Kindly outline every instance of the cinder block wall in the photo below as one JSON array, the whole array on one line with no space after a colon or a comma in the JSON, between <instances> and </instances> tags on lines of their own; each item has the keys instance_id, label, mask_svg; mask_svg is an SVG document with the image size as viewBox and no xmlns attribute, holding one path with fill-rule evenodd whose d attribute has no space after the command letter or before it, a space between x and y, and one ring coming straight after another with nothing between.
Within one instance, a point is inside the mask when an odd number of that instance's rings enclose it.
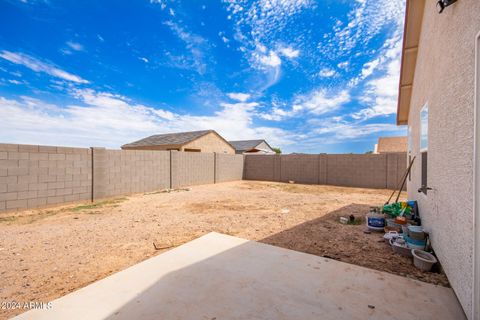
<instances>
[{"instance_id":1,"label":"cinder block wall","mask_svg":"<svg viewBox=\"0 0 480 320\"><path fill-rule=\"evenodd\" d=\"M203 184L211 184L215 182L214 165L214 161L215 153L208 153L186 152L171 151L171 164L172 188L175 188Z\"/></svg>"},{"instance_id":2,"label":"cinder block wall","mask_svg":"<svg viewBox=\"0 0 480 320\"><path fill-rule=\"evenodd\" d=\"M243 155L237 155L219 154L215 154L215 167L216 165L215 174L215 182L221 182L241 180L243 179L244 157Z\"/></svg>"},{"instance_id":3,"label":"cinder block wall","mask_svg":"<svg viewBox=\"0 0 480 320\"><path fill-rule=\"evenodd\" d=\"M206 153L196 153L172 151L130 150L108 150L104 148L75 148L48 146L5 144L0 144L0 211L13 211L79 201L94 200L122 195L172 188L244 179L286 182L292 180L298 183L319 184L375 188L396 188L406 167L406 154L370 155L284 155L280 156L254 155L249 156Z\"/></svg>"},{"instance_id":4,"label":"cinder block wall","mask_svg":"<svg viewBox=\"0 0 480 320\"><path fill-rule=\"evenodd\" d=\"M341 155L327 155L327 183L325 184L331 185L355 187L378 188L387 188L387 154L377 154L357 155L343 154ZM396 171L396 163L394 169Z\"/></svg>"},{"instance_id":5,"label":"cinder block wall","mask_svg":"<svg viewBox=\"0 0 480 320\"><path fill-rule=\"evenodd\" d=\"M271 156L259 155L249 155L245 157L245 168L244 177L248 180L279 181L286 182L291 180L298 183L315 184L322 184L353 187L376 188L384 188L393 189L398 188L407 165L406 154L400 153L398 154L358 155L343 154L333 155L322 154L316 155L275 155Z\"/></svg>"},{"instance_id":6,"label":"cinder block wall","mask_svg":"<svg viewBox=\"0 0 480 320\"><path fill-rule=\"evenodd\" d=\"M285 155L277 158L281 159L280 164L280 181L287 182L291 180L295 181L299 183L312 184L318 184L320 183L319 179L320 163L319 159L321 155Z\"/></svg>"},{"instance_id":7,"label":"cinder block wall","mask_svg":"<svg viewBox=\"0 0 480 320\"><path fill-rule=\"evenodd\" d=\"M47 146L7 144L0 144L0 211L25 209L90 199L92 186L91 157L91 150L84 148L74 148Z\"/></svg>"},{"instance_id":8,"label":"cinder block wall","mask_svg":"<svg viewBox=\"0 0 480 320\"><path fill-rule=\"evenodd\" d=\"M94 181L93 200L116 196L157 190L170 187L170 151L122 150L108 150L104 148L93 148L94 161L93 163Z\"/></svg>"},{"instance_id":9,"label":"cinder block wall","mask_svg":"<svg viewBox=\"0 0 480 320\"><path fill-rule=\"evenodd\" d=\"M271 155L267 156L263 155L246 155L244 162L244 178L247 180L275 181L280 181L275 179L275 163L278 156Z\"/></svg>"}]
</instances>

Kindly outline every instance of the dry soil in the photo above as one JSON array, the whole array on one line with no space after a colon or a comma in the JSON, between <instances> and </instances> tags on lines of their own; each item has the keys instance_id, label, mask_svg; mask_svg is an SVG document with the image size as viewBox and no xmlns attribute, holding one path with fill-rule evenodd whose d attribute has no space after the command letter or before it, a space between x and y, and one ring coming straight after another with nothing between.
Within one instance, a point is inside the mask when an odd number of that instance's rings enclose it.
<instances>
[{"instance_id":1,"label":"dry soil","mask_svg":"<svg viewBox=\"0 0 480 320\"><path fill-rule=\"evenodd\" d=\"M364 217L371 206L379 206L385 202L391 191L323 186L244 181L198 186L172 192L155 192L118 198L93 204L75 205L10 214L6 213L0 215L0 302L50 301L134 264L205 234L214 231L334 259L441 285L448 286L448 280L442 272L422 272L414 268L410 259L394 254L378 233L365 234ZM340 216L351 215L363 222L359 225L343 225L338 222ZM0 318L12 316L23 311L0 309Z\"/></svg>"}]
</instances>

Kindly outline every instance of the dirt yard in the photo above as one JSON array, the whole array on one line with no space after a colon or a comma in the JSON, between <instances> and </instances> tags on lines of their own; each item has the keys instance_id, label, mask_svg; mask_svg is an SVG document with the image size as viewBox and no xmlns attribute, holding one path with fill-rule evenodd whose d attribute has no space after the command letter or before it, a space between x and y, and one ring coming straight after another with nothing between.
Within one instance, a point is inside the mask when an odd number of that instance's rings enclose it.
<instances>
[{"instance_id":1,"label":"dirt yard","mask_svg":"<svg viewBox=\"0 0 480 320\"><path fill-rule=\"evenodd\" d=\"M18 214L0 214L0 302L47 302L80 288L120 270L212 231L214 231L330 258L441 285L448 286L448 281L444 273L424 273L414 268L410 259L394 254L378 233L364 234L365 225L343 225L338 222L340 216L354 215L361 220L371 207L383 204L391 191L262 182L241 181L212 185L199 186L173 192L159 192L130 196L97 203L29 211ZM12 316L23 311L0 309L0 318Z\"/></svg>"}]
</instances>

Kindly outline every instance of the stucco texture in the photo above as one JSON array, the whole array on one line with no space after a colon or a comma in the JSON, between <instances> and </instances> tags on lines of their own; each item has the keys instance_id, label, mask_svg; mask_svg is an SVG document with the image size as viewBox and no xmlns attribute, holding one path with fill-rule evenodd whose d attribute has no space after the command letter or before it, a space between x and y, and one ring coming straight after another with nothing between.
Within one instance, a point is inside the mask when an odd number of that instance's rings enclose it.
<instances>
[{"instance_id":1,"label":"stucco texture","mask_svg":"<svg viewBox=\"0 0 480 320\"><path fill-rule=\"evenodd\" d=\"M467 316L472 320L473 242L473 200L472 185L473 181L474 85L475 36L480 30L480 0L461 0L445 9L442 14L438 14L435 6L437 1L426 1L421 33L408 122L411 136L411 156L417 156L408 185L408 197L418 201L423 224L430 232L433 247ZM426 195L417 191L421 186L420 129L420 111L427 102L429 110L428 123L428 186L434 188Z\"/></svg>"},{"instance_id":2,"label":"stucco texture","mask_svg":"<svg viewBox=\"0 0 480 320\"><path fill-rule=\"evenodd\" d=\"M186 144L179 150L184 151L187 149L191 149L200 150L200 152L211 153L215 152L221 154L235 154L235 149L218 135L212 132Z\"/></svg>"}]
</instances>

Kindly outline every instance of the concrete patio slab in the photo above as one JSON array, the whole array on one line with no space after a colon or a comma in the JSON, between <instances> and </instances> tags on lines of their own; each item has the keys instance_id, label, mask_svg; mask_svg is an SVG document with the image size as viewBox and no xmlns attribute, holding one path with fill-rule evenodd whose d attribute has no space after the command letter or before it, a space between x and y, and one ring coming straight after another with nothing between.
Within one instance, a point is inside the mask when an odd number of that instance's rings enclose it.
<instances>
[{"instance_id":1,"label":"concrete patio slab","mask_svg":"<svg viewBox=\"0 0 480 320\"><path fill-rule=\"evenodd\" d=\"M50 310L35 310L19 315L16 319L230 319L464 319L465 315L451 289L437 286L316 256L215 233L211 233L131 267L54 301Z\"/></svg>"}]
</instances>

